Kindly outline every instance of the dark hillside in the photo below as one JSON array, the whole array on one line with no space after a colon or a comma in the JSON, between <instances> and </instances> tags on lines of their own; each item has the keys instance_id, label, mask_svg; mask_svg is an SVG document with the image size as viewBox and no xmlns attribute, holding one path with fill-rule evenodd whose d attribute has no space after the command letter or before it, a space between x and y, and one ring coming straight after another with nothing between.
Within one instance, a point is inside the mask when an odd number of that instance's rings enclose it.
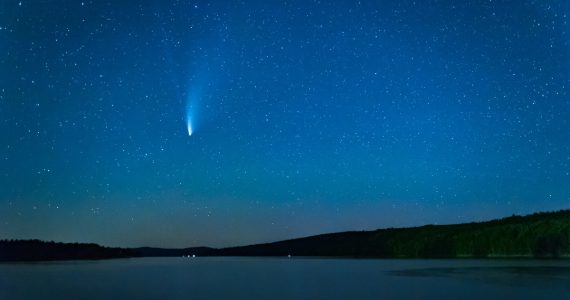
<instances>
[{"instance_id":1,"label":"dark hillside","mask_svg":"<svg viewBox=\"0 0 570 300\"><path fill-rule=\"evenodd\" d=\"M96 244L66 243L46 242L38 240L0 240L0 261L36 261L59 260L99 259L120 258L136 256L136 252L129 249L117 248L109 248L100 246Z\"/></svg>"},{"instance_id":2,"label":"dark hillside","mask_svg":"<svg viewBox=\"0 0 570 300\"><path fill-rule=\"evenodd\" d=\"M218 249L203 247L176 249L153 248L147 247L126 249L101 247L95 244L88 244L44 242L37 240L0 240L0 261L23 261L120 258L129 257L178 256L317 256L395 258L449 258L522 257L549 258L570 257L570 210L533 214L526 216L514 216L485 222L450 225L428 225L419 227L382 229L371 231L354 231L319 235L270 243Z\"/></svg>"},{"instance_id":3,"label":"dark hillside","mask_svg":"<svg viewBox=\"0 0 570 300\"><path fill-rule=\"evenodd\" d=\"M526 216L514 216L486 222L451 225L428 225L419 227L394 229L393 228L370 231L334 233L272 243L220 249L216 254L224 255L283 256L287 255L308 256L384 257L386 258L397 257L453 258L458 257L525 257L554 258L570 255L570 210L548 213L538 213Z\"/></svg>"}]
</instances>

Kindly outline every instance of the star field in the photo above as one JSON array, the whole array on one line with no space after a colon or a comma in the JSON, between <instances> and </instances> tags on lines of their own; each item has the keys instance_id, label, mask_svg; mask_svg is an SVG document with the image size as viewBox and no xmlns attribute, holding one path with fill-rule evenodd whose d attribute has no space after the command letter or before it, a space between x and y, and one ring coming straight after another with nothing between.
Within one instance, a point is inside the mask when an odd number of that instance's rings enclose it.
<instances>
[{"instance_id":1,"label":"star field","mask_svg":"<svg viewBox=\"0 0 570 300\"><path fill-rule=\"evenodd\" d=\"M570 45L567 1L170 1L5 1L0 3L0 238L38 238L47 240L93 242L116 246L225 246L277 240L326 232L476 221L509 215L570 208ZM191 115L192 136L187 126Z\"/></svg>"}]
</instances>

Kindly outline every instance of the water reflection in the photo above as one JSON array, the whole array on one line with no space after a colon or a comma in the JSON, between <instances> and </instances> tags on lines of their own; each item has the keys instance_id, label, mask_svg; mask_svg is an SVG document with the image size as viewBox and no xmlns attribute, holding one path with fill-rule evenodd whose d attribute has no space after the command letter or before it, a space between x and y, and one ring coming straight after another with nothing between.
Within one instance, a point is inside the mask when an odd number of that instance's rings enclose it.
<instances>
[{"instance_id":1,"label":"water reflection","mask_svg":"<svg viewBox=\"0 0 570 300\"><path fill-rule=\"evenodd\" d=\"M288 258L222 257L199 257L195 258L153 258L35 263L0 264L0 299L208 299L270 299L274 300L297 299L499 299L570 299L570 261L496 260L413 260Z\"/></svg>"},{"instance_id":2,"label":"water reflection","mask_svg":"<svg viewBox=\"0 0 570 300\"><path fill-rule=\"evenodd\" d=\"M570 289L570 267L566 266L499 266L491 267L487 266L485 267L436 267L413 269L396 270L387 272L391 275L411 277L452 277L452 278L472 281L474 280L483 282L487 284L500 284L512 286L514 285L521 286L534 286L548 288L557 288Z\"/></svg>"}]
</instances>

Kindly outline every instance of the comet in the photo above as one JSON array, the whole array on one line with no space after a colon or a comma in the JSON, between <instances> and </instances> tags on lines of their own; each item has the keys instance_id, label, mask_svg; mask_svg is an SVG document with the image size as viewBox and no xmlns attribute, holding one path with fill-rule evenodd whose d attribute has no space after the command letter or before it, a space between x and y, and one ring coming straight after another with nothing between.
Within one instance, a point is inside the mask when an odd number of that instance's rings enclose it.
<instances>
[{"instance_id":1,"label":"comet","mask_svg":"<svg viewBox=\"0 0 570 300\"><path fill-rule=\"evenodd\" d=\"M189 137L193 135L195 130L197 130L199 126L198 121L199 123L198 108L201 96L201 89L199 85L195 86L189 90L186 100L185 116L186 126L187 132Z\"/></svg>"},{"instance_id":2,"label":"comet","mask_svg":"<svg viewBox=\"0 0 570 300\"><path fill-rule=\"evenodd\" d=\"M192 136L194 130L195 124L193 124L196 120L195 115L195 111L194 107L190 104L190 101L189 101L186 108L186 124L188 135L188 136ZM194 104L196 103L193 100Z\"/></svg>"},{"instance_id":3,"label":"comet","mask_svg":"<svg viewBox=\"0 0 570 300\"><path fill-rule=\"evenodd\" d=\"M191 136L193 132L192 131L192 126L191 119L188 119L187 122L187 127L188 135Z\"/></svg>"}]
</instances>

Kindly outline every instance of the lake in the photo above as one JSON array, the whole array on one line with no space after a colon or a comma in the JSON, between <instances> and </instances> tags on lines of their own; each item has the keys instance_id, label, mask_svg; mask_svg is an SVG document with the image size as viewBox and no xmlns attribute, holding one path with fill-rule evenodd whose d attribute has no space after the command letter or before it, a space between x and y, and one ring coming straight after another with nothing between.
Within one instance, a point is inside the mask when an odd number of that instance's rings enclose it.
<instances>
[{"instance_id":1,"label":"lake","mask_svg":"<svg viewBox=\"0 0 570 300\"><path fill-rule=\"evenodd\" d=\"M403 260L357 259L302 258L199 257L195 258L143 258L89 261L77 261L26 263L0 263L0 299L201 299L570 299L570 261L493 260Z\"/></svg>"}]
</instances>

